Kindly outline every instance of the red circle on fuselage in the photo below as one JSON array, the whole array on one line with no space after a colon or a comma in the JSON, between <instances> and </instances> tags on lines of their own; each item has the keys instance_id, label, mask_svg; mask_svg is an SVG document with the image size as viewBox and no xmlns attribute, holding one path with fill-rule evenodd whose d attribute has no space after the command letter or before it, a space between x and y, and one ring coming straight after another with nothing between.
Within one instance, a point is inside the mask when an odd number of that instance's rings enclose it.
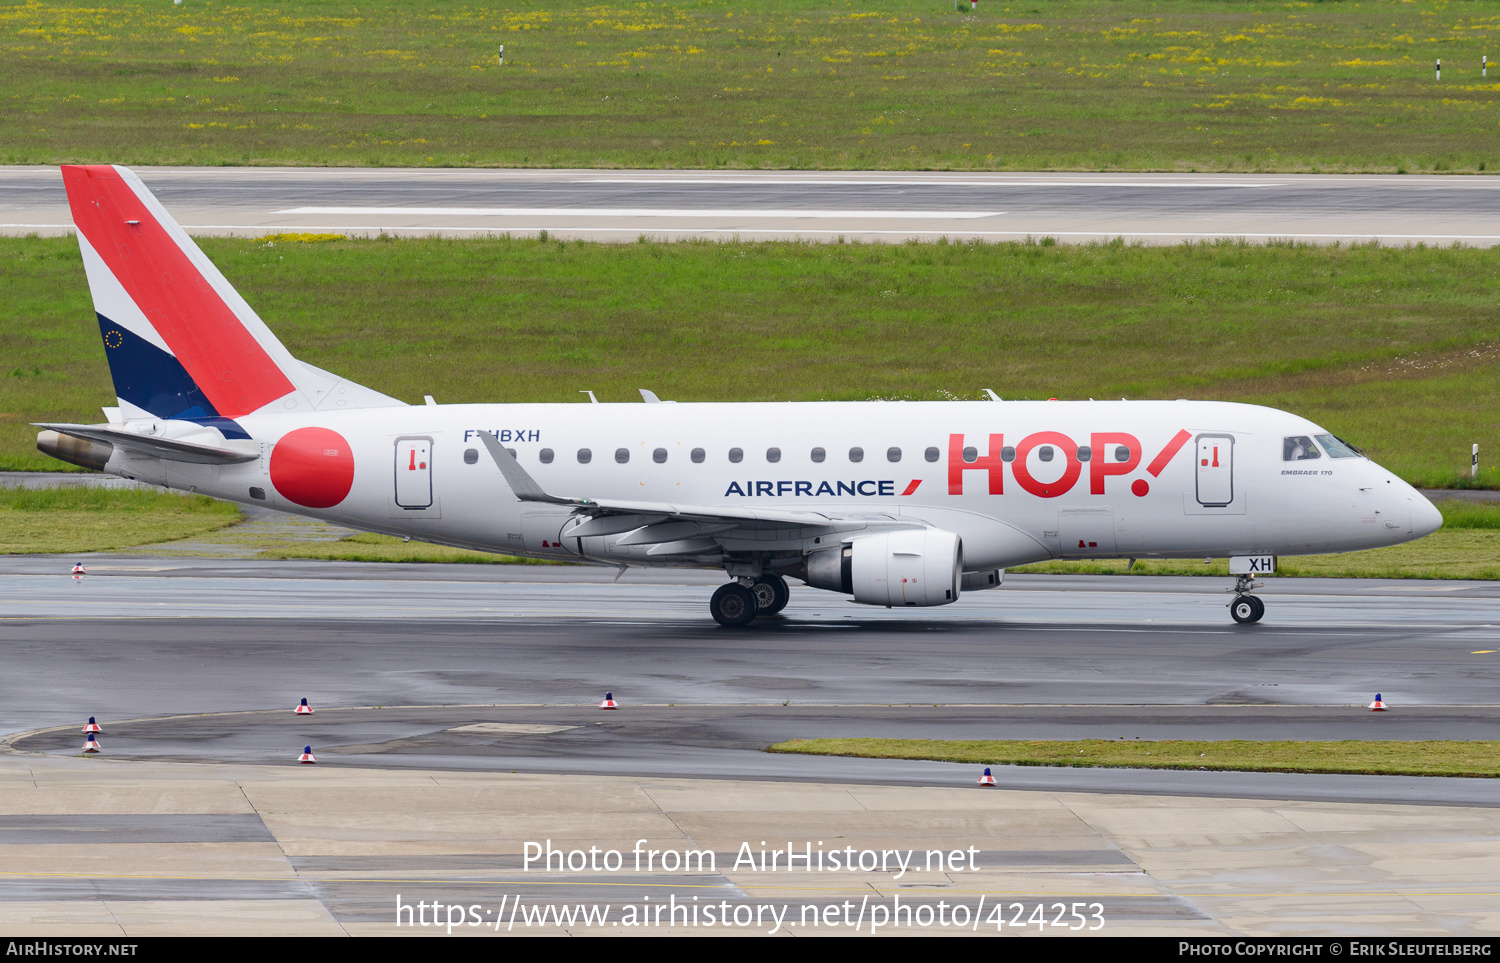
<instances>
[{"instance_id":1,"label":"red circle on fuselage","mask_svg":"<svg viewBox=\"0 0 1500 963\"><path fill-rule=\"evenodd\" d=\"M294 430L283 436L274 446L269 463L270 479L278 493L294 503L308 508L327 508L339 504L350 492L354 475L354 461L348 442L339 433L324 428L309 427Z\"/></svg>"},{"instance_id":2,"label":"red circle on fuselage","mask_svg":"<svg viewBox=\"0 0 1500 963\"><path fill-rule=\"evenodd\" d=\"M1145 497L1149 492L1149 483L1142 479L1137 479L1132 484L1131 489L1134 494L1139 497Z\"/></svg>"}]
</instances>

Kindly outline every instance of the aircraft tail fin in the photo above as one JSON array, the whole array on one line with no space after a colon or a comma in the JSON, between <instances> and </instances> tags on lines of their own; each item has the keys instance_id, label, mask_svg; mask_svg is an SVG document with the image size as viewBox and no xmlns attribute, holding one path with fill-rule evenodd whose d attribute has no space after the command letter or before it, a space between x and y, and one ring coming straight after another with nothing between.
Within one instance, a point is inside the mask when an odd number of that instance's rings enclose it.
<instances>
[{"instance_id":1,"label":"aircraft tail fin","mask_svg":"<svg viewBox=\"0 0 1500 963\"><path fill-rule=\"evenodd\" d=\"M74 165L61 168L98 320L123 416L184 419L216 427L228 437L248 437L234 419L260 411L288 412L403 405L398 401L297 361L132 171L116 165Z\"/></svg>"}]
</instances>

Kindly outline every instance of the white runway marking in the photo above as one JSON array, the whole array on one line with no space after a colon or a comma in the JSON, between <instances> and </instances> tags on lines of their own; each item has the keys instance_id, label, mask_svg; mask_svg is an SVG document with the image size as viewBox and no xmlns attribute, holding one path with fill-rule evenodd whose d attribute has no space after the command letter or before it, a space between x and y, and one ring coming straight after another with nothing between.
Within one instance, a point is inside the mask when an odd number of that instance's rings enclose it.
<instances>
[{"instance_id":1,"label":"white runway marking","mask_svg":"<svg viewBox=\"0 0 1500 963\"><path fill-rule=\"evenodd\" d=\"M763 236L773 239L791 236L926 237L1018 239L1048 237L1110 240L1144 238L1188 240L1199 239L1280 239L1337 240L1355 242L1452 242L1457 241L1500 242L1500 234L1456 235L1452 234L1340 233L1210 231L1154 232L1125 229L1084 231L1030 230L989 230L869 229L865 228L823 229L800 227L772 228L686 228L652 227L652 237ZM538 225L468 226L433 224L420 226L309 224L207 224L181 223L185 231L242 231L251 234L311 230L362 234L379 233L410 233L428 235L438 232L482 234L503 232L512 234L568 232L569 236L589 234L641 234L640 227L607 227L587 225ZM0 232L9 229L74 231L72 222L52 223L0 223Z\"/></svg>"},{"instance_id":2,"label":"white runway marking","mask_svg":"<svg viewBox=\"0 0 1500 963\"><path fill-rule=\"evenodd\" d=\"M738 217L777 218L923 219L975 219L996 216L1005 212L999 211L915 211L829 210L614 208L514 208L504 207L482 208L418 207L302 207L273 212L284 215L289 214L465 217L480 216L587 217L644 217L715 218Z\"/></svg>"},{"instance_id":3,"label":"white runway marking","mask_svg":"<svg viewBox=\"0 0 1500 963\"><path fill-rule=\"evenodd\" d=\"M779 186L786 185L809 186L892 186L1017 188L1040 187L1084 187L1223 188L1261 188L1285 185L1275 182L1215 182L1142 180L1136 181L1052 180L1048 181L915 179L892 180L848 179L796 179L757 177L695 178L663 177L659 178L595 178L579 181L583 183L649 185L654 183L675 184Z\"/></svg>"}]
</instances>

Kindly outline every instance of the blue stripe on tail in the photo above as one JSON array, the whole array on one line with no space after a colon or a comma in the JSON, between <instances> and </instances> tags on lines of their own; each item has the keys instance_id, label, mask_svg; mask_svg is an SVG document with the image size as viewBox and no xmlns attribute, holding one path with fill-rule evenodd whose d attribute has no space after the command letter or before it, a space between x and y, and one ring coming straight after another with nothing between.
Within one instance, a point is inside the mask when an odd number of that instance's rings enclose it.
<instances>
[{"instance_id":1,"label":"blue stripe on tail","mask_svg":"<svg viewBox=\"0 0 1500 963\"><path fill-rule=\"evenodd\" d=\"M220 415L179 361L171 355L98 313L98 319L108 361L118 397L163 419L187 420L219 429L226 438L246 439L250 437L236 422Z\"/></svg>"}]
</instances>

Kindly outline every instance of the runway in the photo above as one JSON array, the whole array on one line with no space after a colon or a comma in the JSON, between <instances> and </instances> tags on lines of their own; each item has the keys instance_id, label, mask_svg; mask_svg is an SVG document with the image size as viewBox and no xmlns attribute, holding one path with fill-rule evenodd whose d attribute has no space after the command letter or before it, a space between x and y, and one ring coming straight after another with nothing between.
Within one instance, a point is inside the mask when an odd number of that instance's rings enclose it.
<instances>
[{"instance_id":1,"label":"runway","mask_svg":"<svg viewBox=\"0 0 1500 963\"><path fill-rule=\"evenodd\" d=\"M705 612L713 573L626 572L582 567L419 565L100 557L81 581L69 578L67 558L6 559L0 566L0 636L9 666L0 685L0 730L11 733L65 725L66 733L20 741L18 748L73 754L77 721L91 715L132 722L113 751L135 758L271 764L306 739L371 765L693 776L944 783L960 766L766 756L764 746L798 736L869 735L934 738L1229 738L1363 739L1492 738L1500 721L1500 619L1494 618L1500 587L1489 583L1274 579L1263 591L1269 616L1255 627L1232 624L1221 579L1030 576L923 613L855 606L836 594L798 588L784 614L736 632L715 626ZM1283 798L1424 800L1487 804L1493 794L1485 781L1270 777L1112 770L1028 770L1011 773L1017 787L1200 794L1268 794ZM286 732L287 708L304 696L324 710L350 709L316 736ZM485 739L449 731L482 722L565 727L563 736ZM607 735L595 705L607 690L632 709L620 717L642 727ZM1378 692L1401 711L1375 717L1361 709Z\"/></svg>"},{"instance_id":2,"label":"runway","mask_svg":"<svg viewBox=\"0 0 1500 963\"><path fill-rule=\"evenodd\" d=\"M797 588L785 613L737 631L718 628L705 613L714 573L625 572L593 568L280 562L238 559L87 556L88 576L70 578L71 556L0 559L0 732L0 926L13 935L446 933L406 922L399 907L430 900L474 910L458 932L628 935L625 914L648 904L714 906L755 933L851 932L856 913L943 912L963 903L966 933L1015 933L1074 908L1104 933L1206 935L1491 933L1500 809L1491 779L993 766L1002 789L978 790L974 765L769 754L764 747L788 737L1490 739L1499 726L1495 583L1269 579L1265 622L1230 624L1219 579L1031 576L921 614L853 606L836 595ZM567 850L704 852L710 865L578 870L527 864L542 842ZM870 866L843 873L758 870L744 852L806 846L870 854ZM79 758L80 725L91 714L104 726L102 757ZM684 911L644 932L714 933ZM912 872L874 867L878 853L909 855ZM599 924L557 921L580 907L609 916ZM1362 708L1378 689L1394 709L1381 715ZM605 690L623 707L600 711ZM317 765L294 761L310 745ZM316 713L290 711L305 696Z\"/></svg>"},{"instance_id":3,"label":"runway","mask_svg":"<svg viewBox=\"0 0 1500 963\"><path fill-rule=\"evenodd\" d=\"M407 169L139 168L142 179L191 234L252 236L281 232L469 236L502 233L616 241L682 237L890 241L950 239L1003 240L1049 237L1066 242L1114 239L1154 244L1220 238L1288 238L1318 243L1365 242L1490 245L1500 242L1500 179L1484 176L1132 174L990 174L923 172L688 171ZM72 224L57 168L0 167L0 234L64 234Z\"/></svg>"}]
</instances>

